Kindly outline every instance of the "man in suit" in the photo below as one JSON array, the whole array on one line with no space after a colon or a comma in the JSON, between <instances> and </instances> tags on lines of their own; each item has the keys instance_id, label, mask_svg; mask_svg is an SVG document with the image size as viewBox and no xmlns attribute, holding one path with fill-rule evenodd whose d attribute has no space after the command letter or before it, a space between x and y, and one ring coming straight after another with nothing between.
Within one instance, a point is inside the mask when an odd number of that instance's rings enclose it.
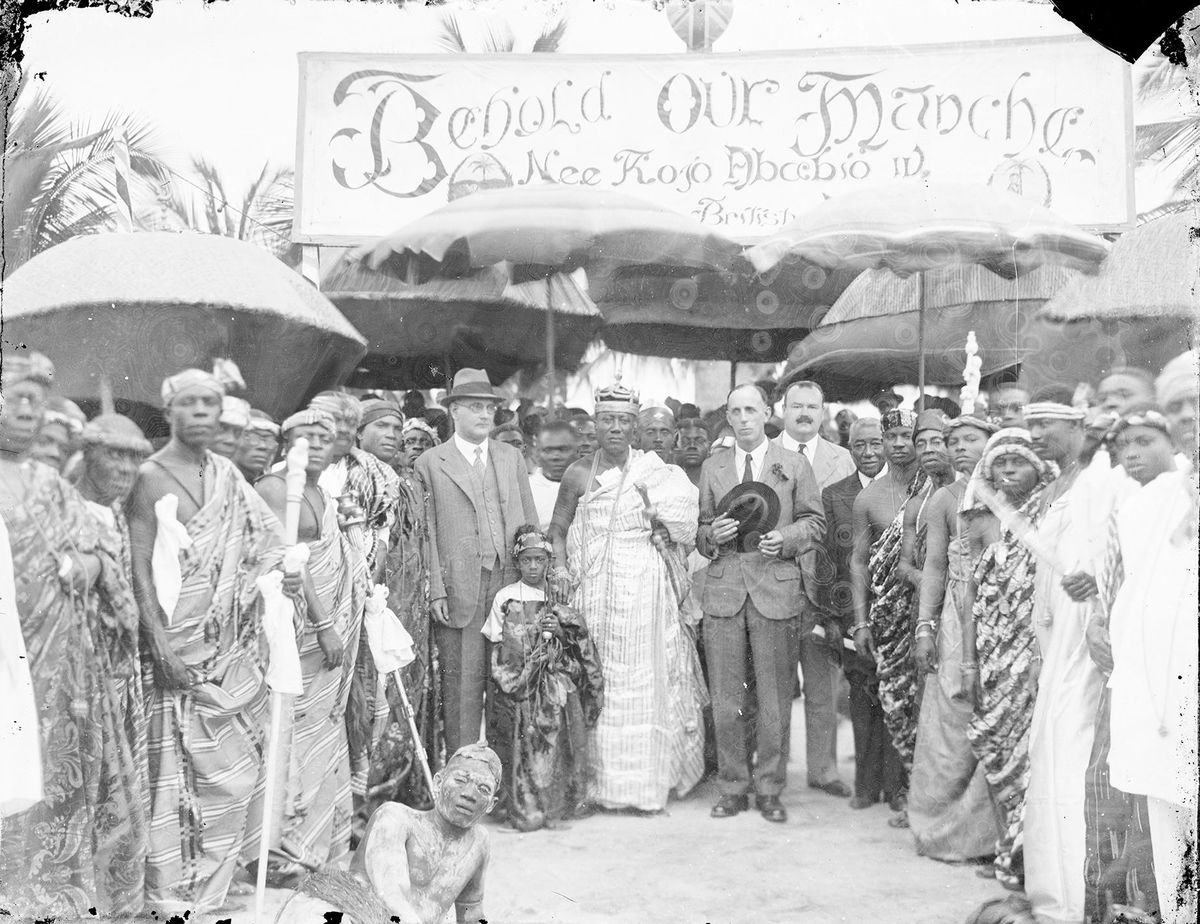
<instances>
[{"instance_id":1,"label":"man in suit","mask_svg":"<svg viewBox=\"0 0 1200 924\"><path fill-rule=\"evenodd\" d=\"M429 576L434 635L440 658L445 737L448 754L479 740L488 667L488 651L481 630L496 591L517 579L512 552L513 534L519 525L539 523L522 452L488 437L500 399L482 370L462 369L455 376L452 387L443 400L455 427L451 439L421 454L414 468L427 497L431 544Z\"/></svg>"},{"instance_id":2,"label":"man in suit","mask_svg":"<svg viewBox=\"0 0 1200 924\"><path fill-rule=\"evenodd\" d=\"M818 612L810 611L802 622L799 641L799 662L802 675L806 726L807 785L837 797L851 796L850 788L837 776L836 742L837 718L835 693L839 685L838 653L832 654L830 645L841 645L836 633L818 630ZM781 415L785 428L776 441L781 448L799 453L810 463L820 491L857 472L848 451L820 436L819 427L824 415L824 392L816 382L798 381L786 386L780 395Z\"/></svg>"},{"instance_id":3,"label":"man in suit","mask_svg":"<svg viewBox=\"0 0 1200 924\"><path fill-rule=\"evenodd\" d=\"M815 592L815 552L825 532L819 491L808 461L770 442L764 435L770 401L757 385L742 385L729 393L726 414L736 440L734 449L708 458L701 469L699 551L711 560L701 599L705 645L717 738L720 798L711 813L715 817L729 817L748 809L748 793L753 785L757 808L767 821L786 822L787 816L779 797L786 782L791 712L802 615L813 608L807 594ZM762 481L776 493L781 504L778 526L763 535L756 549L738 552L734 544L738 523L728 516L714 516L719 502L738 482ZM752 683L756 691L755 766L751 772L746 723L747 687Z\"/></svg>"},{"instance_id":4,"label":"man in suit","mask_svg":"<svg viewBox=\"0 0 1200 924\"><path fill-rule=\"evenodd\" d=\"M822 495L827 528L825 546L829 568L818 598L823 610L834 615L840 624L842 634L848 635L854 619L850 564L853 547L853 501L866 486L887 474L880 423L877 419L865 418L852 422L849 432L850 453L857 470L826 488ZM903 767L891 741L878 695L878 683L874 661L852 652L843 655L843 668L850 687L850 713L855 745L855 771L854 794L849 803L852 809L862 809L886 799L897 809L904 786Z\"/></svg>"}]
</instances>

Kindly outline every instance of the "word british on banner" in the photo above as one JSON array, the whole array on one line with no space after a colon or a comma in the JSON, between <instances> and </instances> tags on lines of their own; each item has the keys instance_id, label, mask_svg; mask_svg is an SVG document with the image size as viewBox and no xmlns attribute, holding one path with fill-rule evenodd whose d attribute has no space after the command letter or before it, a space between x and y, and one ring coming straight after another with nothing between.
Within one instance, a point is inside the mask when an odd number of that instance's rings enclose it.
<instances>
[{"instance_id":1,"label":"word british on banner","mask_svg":"<svg viewBox=\"0 0 1200 924\"><path fill-rule=\"evenodd\" d=\"M300 56L299 176L294 239L304 243L346 244L386 233L463 195L480 189L551 182L623 191L687 213L742 240L768 235L823 199L887 180L986 183L1017 191L1083 227L1124 228L1133 218L1131 89L1128 65L1083 36L858 50L734 55L641 56L509 55L376 55L304 52Z\"/></svg>"}]
</instances>

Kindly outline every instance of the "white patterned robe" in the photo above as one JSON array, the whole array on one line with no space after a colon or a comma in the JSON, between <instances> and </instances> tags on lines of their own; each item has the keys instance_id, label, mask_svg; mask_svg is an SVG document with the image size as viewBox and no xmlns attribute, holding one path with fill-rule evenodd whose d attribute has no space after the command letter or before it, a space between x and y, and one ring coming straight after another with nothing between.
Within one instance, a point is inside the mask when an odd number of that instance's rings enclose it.
<instances>
[{"instance_id":1,"label":"white patterned robe","mask_svg":"<svg viewBox=\"0 0 1200 924\"><path fill-rule=\"evenodd\" d=\"M675 543L694 544L698 518L698 491L681 469L666 464L655 454L631 450L627 472L613 468L601 474L581 499L567 537L569 566L581 584L572 604L582 612L596 644L605 681L605 706L589 737L590 799L607 808L630 807L647 811L664 809L672 789L683 795L698 782L703 772L702 686L693 649L681 623L679 601L662 555L651 542L650 522L637 486L642 485Z\"/></svg>"}]
</instances>

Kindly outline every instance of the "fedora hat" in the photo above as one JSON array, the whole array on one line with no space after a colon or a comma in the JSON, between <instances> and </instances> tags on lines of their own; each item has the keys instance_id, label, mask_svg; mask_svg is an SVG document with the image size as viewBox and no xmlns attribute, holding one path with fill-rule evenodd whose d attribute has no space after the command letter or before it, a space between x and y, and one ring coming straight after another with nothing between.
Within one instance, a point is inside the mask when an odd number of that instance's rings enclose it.
<instances>
[{"instance_id":1,"label":"fedora hat","mask_svg":"<svg viewBox=\"0 0 1200 924\"><path fill-rule=\"evenodd\" d=\"M717 506L716 514L738 521L738 529L734 540L738 551L743 552L756 550L762 535L774 529L777 524L780 513L780 499L774 489L761 481L740 482L724 496Z\"/></svg>"},{"instance_id":2,"label":"fedora hat","mask_svg":"<svg viewBox=\"0 0 1200 924\"><path fill-rule=\"evenodd\" d=\"M441 399L441 403L447 407L455 400L472 399L483 399L501 402L505 399L491 384L485 370L464 368L455 373L451 389Z\"/></svg>"}]
</instances>

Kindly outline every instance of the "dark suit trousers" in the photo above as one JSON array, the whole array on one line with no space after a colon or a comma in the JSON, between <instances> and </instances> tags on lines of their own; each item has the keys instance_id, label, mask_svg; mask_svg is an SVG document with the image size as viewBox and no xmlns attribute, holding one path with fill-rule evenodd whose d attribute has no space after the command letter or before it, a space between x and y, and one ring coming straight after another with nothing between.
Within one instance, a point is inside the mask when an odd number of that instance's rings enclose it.
<instances>
[{"instance_id":1,"label":"dark suit trousers","mask_svg":"<svg viewBox=\"0 0 1200 924\"><path fill-rule=\"evenodd\" d=\"M504 570L497 559L491 569L481 569L480 596L470 622L462 630L434 623L433 630L439 658L444 724L444 735L448 757L461 746L479 741L483 716L484 696L490 674L489 644L481 631L495 596L503 585Z\"/></svg>"},{"instance_id":2,"label":"dark suit trousers","mask_svg":"<svg viewBox=\"0 0 1200 924\"><path fill-rule=\"evenodd\" d=\"M705 652L709 675L718 753L719 784L722 794L740 795L749 793L752 781L756 795L780 795L786 782L792 701L794 695L799 623L798 618L774 620L763 617L748 597L742 609L733 617L704 616ZM757 707L753 739L756 743L756 758L752 771L746 711L747 687L754 685ZM748 663L753 675L747 675Z\"/></svg>"},{"instance_id":3,"label":"dark suit trousers","mask_svg":"<svg viewBox=\"0 0 1200 924\"><path fill-rule=\"evenodd\" d=\"M822 785L838 780L836 756L837 715L835 697L837 667L825 642L813 636L811 630L816 621L802 618L799 639L799 662L802 675L805 717L807 781L813 785Z\"/></svg>"},{"instance_id":4,"label":"dark suit trousers","mask_svg":"<svg viewBox=\"0 0 1200 924\"><path fill-rule=\"evenodd\" d=\"M850 712L855 748L855 796L877 802L881 798L889 799L905 791L906 783L903 765L888 732L878 694L878 683L873 666L856 654L847 653L844 665L845 673L850 689Z\"/></svg>"}]
</instances>

